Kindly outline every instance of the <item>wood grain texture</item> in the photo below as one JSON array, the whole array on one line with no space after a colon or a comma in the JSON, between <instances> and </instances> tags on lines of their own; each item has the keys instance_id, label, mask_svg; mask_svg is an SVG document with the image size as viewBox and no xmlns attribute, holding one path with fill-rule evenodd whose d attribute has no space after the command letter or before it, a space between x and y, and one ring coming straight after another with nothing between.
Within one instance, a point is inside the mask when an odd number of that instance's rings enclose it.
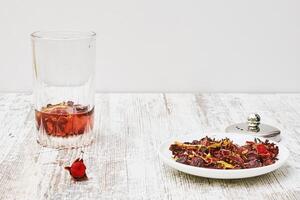
<instances>
[{"instance_id":1,"label":"wood grain texture","mask_svg":"<svg viewBox=\"0 0 300 200\"><path fill-rule=\"evenodd\" d=\"M11 94L1 93L0 98L0 170L0 199L73 199L218 199L300 199L300 94L163 94L159 93L149 94L96 94L96 140L91 146L78 149L50 149L41 147L36 143L31 98L30 94ZM256 112L260 114L264 123L273 125L282 130L282 143L286 145L292 154L287 164L275 172L258 177L239 180L216 180L191 176L172 169L162 163L158 157L156 150L163 141L171 136L206 131L223 131L228 124L244 121L250 112ZM85 152L84 157L87 167L89 180L85 182L73 182L64 167L79 156L81 149Z\"/></svg>"}]
</instances>

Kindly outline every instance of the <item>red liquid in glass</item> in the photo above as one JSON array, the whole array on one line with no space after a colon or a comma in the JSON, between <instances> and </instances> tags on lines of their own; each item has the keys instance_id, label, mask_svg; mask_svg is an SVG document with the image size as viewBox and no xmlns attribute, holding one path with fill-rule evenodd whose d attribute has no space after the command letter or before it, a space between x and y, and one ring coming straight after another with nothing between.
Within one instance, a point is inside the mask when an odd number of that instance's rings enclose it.
<instances>
[{"instance_id":1,"label":"red liquid in glass","mask_svg":"<svg viewBox=\"0 0 300 200\"><path fill-rule=\"evenodd\" d=\"M94 107L90 109L88 106L83 106L79 104L74 104L70 101L54 105L48 104L47 107L43 107L40 111L36 110L35 113L36 124L39 131L43 130L46 134L54 136L64 137L82 134L88 131L92 130L94 122Z\"/></svg>"}]
</instances>

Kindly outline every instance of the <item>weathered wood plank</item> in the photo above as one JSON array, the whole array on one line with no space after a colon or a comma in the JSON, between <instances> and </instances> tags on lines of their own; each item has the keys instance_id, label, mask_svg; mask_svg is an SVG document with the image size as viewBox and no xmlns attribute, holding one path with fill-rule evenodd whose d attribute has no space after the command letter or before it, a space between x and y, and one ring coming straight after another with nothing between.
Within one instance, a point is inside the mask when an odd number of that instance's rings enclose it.
<instances>
[{"instance_id":1,"label":"weathered wood plank","mask_svg":"<svg viewBox=\"0 0 300 200\"><path fill-rule=\"evenodd\" d=\"M96 94L96 140L91 146L77 149L63 149L57 150L40 147L35 141L34 130L33 112L31 104L31 95L23 94L9 94L1 93L0 98L0 146L0 199L218 199L280 199L300 199L300 121L300 94L163 94L159 93L147 94ZM191 176L172 169L162 163L158 157L156 150L163 141L171 136L206 131L222 131L230 124L246 120L247 115L252 112L258 112L262 117L263 122L276 126L282 130L282 143L286 145L291 152L291 157L287 164L275 172L260 177L238 180L215 180ZM84 157L88 170L89 181L84 182L73 182L64 167L79 156L81 149L85 152Z\"/></svg>"}]
</instances>

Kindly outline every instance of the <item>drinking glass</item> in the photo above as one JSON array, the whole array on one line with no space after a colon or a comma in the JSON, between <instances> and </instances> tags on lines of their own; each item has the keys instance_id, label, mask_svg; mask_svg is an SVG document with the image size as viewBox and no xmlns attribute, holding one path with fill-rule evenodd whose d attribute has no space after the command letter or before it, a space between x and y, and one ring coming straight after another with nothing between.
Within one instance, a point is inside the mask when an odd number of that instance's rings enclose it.
<instances>
[{"instance_id":1,"label":"drinking glass","mask_svg":"<svg viewBox=\"0 0 300 200\"><path fill-rule=\"evenodd\" d=\"M56 148L67 148L84 146L90 144L94 137L93 131L94 121L94 86L96 39L96 34L92 32L62 31L51 31L45 32L39 31L31 34L33 57L34 79L35 118L36 124L37 139L38 143L44 146Z\"/></svg>"}]
</instances>

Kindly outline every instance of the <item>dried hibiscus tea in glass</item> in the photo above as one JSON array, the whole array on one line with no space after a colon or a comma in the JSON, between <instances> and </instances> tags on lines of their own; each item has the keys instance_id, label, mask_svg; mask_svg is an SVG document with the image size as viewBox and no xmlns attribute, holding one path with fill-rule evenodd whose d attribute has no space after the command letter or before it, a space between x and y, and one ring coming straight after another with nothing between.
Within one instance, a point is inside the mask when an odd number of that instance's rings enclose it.
<instances>
[{"instance_id":1,"label":"dried hibiscus tea in glass","mask_svg":"<svg viewBox=\"0 0 300 200\"><path fill-rule=\"evenodd\" d=\"M93 127L94 112L94 108L89 109L89 106L84 106L77 104L75 104L71 101L53 105L49 104L45 107L43 107L40 111L36 110L35 115L37 127L38 130L48 135L60 137L65 137L83 134L86 132L90 131Z\"/></svg>"},{"instance_id":2,"label":"dried hibiscus tea in glass","mask_svg":"<svg viewBox=\"0 0 300 200\"><path fill-rule=\"evenodd\" d=\"M95 135L93 130L94 120L95 75L96 47L96 33L92 32L76 31L38 31L31 34L33 61L33 73L34 82L33 87L37 142L43 146L54 148L75 148L89 145L94 141Z\"/></svg>"}]
</instances>

